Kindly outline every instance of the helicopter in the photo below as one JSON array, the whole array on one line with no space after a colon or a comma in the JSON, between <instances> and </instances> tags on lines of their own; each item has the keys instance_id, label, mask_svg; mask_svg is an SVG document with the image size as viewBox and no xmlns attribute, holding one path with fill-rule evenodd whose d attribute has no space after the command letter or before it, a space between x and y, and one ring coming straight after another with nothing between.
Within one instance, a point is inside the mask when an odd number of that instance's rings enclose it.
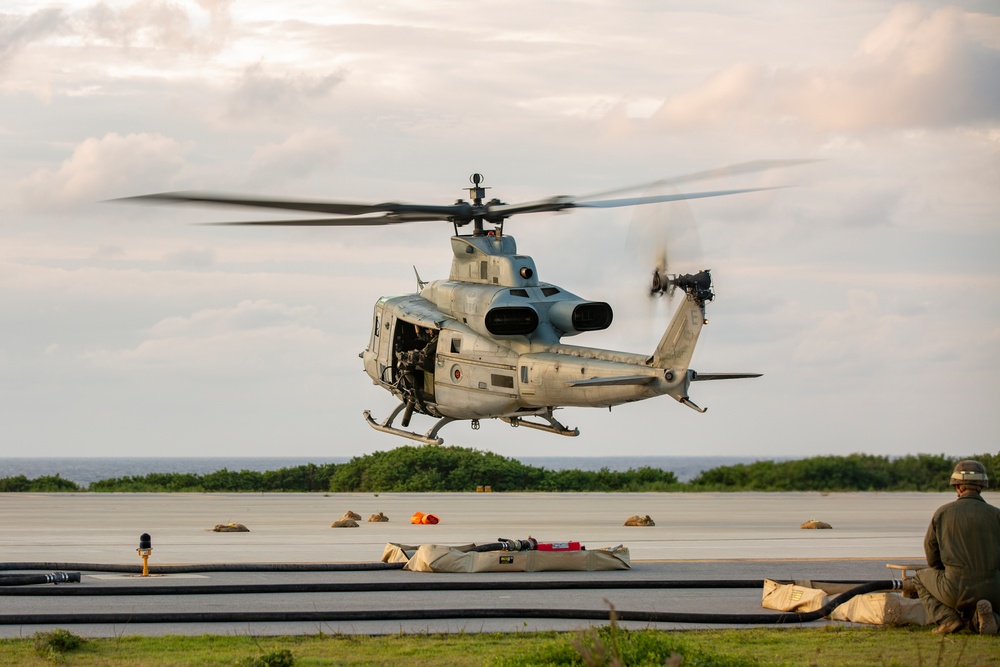
<instances>
[{"instance_id":1,"label":"helicopter","mask_svg":"<svg viewBox=\"0 0 1000 667\"><path fill-rule=\"evenodd\" d=\"M373 384L391 393L400 403L381 421L365 409L362 416L373 429L430 445L444 444L439 431L454 421L469 421L476 431L482 419L499 419L513 427L525 427L565 436L579 436L579 429L566 427L553 414L564 407L610 407L665 395L700 413L707 411L692 401L688 393L693 382L760 377L761 373L699 373L689 365L706 317L706 304L715 298L710 269L686 274L669 273L664 256L651 267L648 289L649 297L683 295L654 351L646 355L565 344L562 338L607 329L615 318L608 302L586 300L556 285L540 281L533 258L518 251L515 238L503 231L506 220L516 215L584 208L610 208L723 196L772 189L767 187L651 195L608 199L603 197L646 185L582 197L560 196L510 205L495 198L487 200L483 174L470 176L469 199L446 205L395 203L368 204L311 200L292 200L195 192L166 192L116 200L239 206L300 211L349 217L335 217L211 223L222 225L365 226L442 220L453 224L451 272L447 280L423 281L415 269L418 292L400 296L383 296L375 303L368 345L359 355ZM756 161L646 184L662 185L799 164L804 161ZM435 419L427 431L409 430L414 413Z\"/></svg>"}]
</instances>

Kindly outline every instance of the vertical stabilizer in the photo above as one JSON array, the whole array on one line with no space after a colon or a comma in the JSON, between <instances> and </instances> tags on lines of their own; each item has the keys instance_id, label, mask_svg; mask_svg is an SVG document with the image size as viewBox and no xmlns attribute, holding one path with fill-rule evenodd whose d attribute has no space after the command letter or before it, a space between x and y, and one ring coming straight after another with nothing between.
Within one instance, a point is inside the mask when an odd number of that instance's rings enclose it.
<instances>
[{"instance_id":1,"label":"vertical stabilizer","mask_svg":"<svg viewBox=\"0 0 1000 667\"><path fill-rule=\"evenodd\" d=\"M688 369L700 332L705 322L703 307L692 296L688 295L674 314L651 359L651 364L656 367L673 369L678 372Z\"/></svg>"}]
</instances>

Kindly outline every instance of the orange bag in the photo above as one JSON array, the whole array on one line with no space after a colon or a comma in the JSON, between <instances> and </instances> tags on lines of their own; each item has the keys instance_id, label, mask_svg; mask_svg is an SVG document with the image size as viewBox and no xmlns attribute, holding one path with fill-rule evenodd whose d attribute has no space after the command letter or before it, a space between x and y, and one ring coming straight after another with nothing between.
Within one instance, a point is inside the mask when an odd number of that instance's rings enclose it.
<instances>
[{"instance_id":1,"label":"orange bag","mask_svg":"<svg viewBox=\"0 0 1000 667\"><path fill-rule=\"evenodd\" d=\"M432 514L424 514L420 512L416 512L411 517L411 524L420 524L431 525L439 523L439 518Z\"/></svg>"}]
</instances>

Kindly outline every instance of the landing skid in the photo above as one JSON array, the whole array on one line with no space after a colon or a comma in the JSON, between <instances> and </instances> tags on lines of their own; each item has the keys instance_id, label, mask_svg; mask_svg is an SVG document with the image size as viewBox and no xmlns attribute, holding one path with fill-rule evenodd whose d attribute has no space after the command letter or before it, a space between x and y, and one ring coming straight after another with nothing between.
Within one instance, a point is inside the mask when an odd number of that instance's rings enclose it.
<instances>
[{"instance_id":1,"label":"landing skid","mask_svg":"<svg viewBox=\"0 0 1000 667\"><path fill-rule=\"evenodd\" d=\"M400 403L384 421L378 423L371 415L370 410L365 410L364 415L366 420L371 427L379 431L406 438L431 445L442 445L444 440L436 435L446 425L456 420L449 417L441 417L428 432L422 435L418 433L397 428L392 425L396 417L407 407L407 403Z\"/></svg>"},{"instance_id":2,"label":"landing skid","mask_svg":"<svg viewBox=\"0 0 1000 667\"><path fill-rule=\"evenodd\" d=\"M542 424L530 421L520 417L502 417L501 419L514 427L522 426L539 430L569 437L575 437L579 435L579 429L575 428L571 429L567 428L550 415L539 415L549 423L547 424Z\"/></svg>"}]
</instances>

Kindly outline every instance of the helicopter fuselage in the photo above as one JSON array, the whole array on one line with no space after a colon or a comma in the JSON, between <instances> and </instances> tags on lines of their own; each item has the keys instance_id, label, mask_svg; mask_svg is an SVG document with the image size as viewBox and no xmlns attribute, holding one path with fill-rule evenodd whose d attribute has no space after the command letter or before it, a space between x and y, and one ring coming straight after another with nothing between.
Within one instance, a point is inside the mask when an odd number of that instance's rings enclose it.
<instances>
[{"instance_id":1,"label":"helicopter fuselage","mask_svg":"<svg viewBox=\"0 0 1000 667\"><path fill-rule=\"evenodd\" d=\"M678 311L660 346L668 353L652 356L562 344L562 337L608 328L614 316L608 303L587 301L555 285L539 282L532 258L517 253L514 237L491 235L452 237L454 259L449 279L426 283L417 294L382 298L376 303L369 343L362 355L365 370L375 383L391 392L401 401L400 408L382 425L367 417L374 427L423 442L440 442L435 429L423 435L392 427L392 419L404 409L403 426L407 427L413 411L441 419L441 426L453 420L473 420L474 429L482 418L499 418L511 423L567 435L578 433L559 424L551 413L558 407L609 407L666 394L688 404L687 389L695 374L686 368L704 318L703 305L690 298ZM523 419L539 415L546 423Z\"/></svg>"}]
</instances>

